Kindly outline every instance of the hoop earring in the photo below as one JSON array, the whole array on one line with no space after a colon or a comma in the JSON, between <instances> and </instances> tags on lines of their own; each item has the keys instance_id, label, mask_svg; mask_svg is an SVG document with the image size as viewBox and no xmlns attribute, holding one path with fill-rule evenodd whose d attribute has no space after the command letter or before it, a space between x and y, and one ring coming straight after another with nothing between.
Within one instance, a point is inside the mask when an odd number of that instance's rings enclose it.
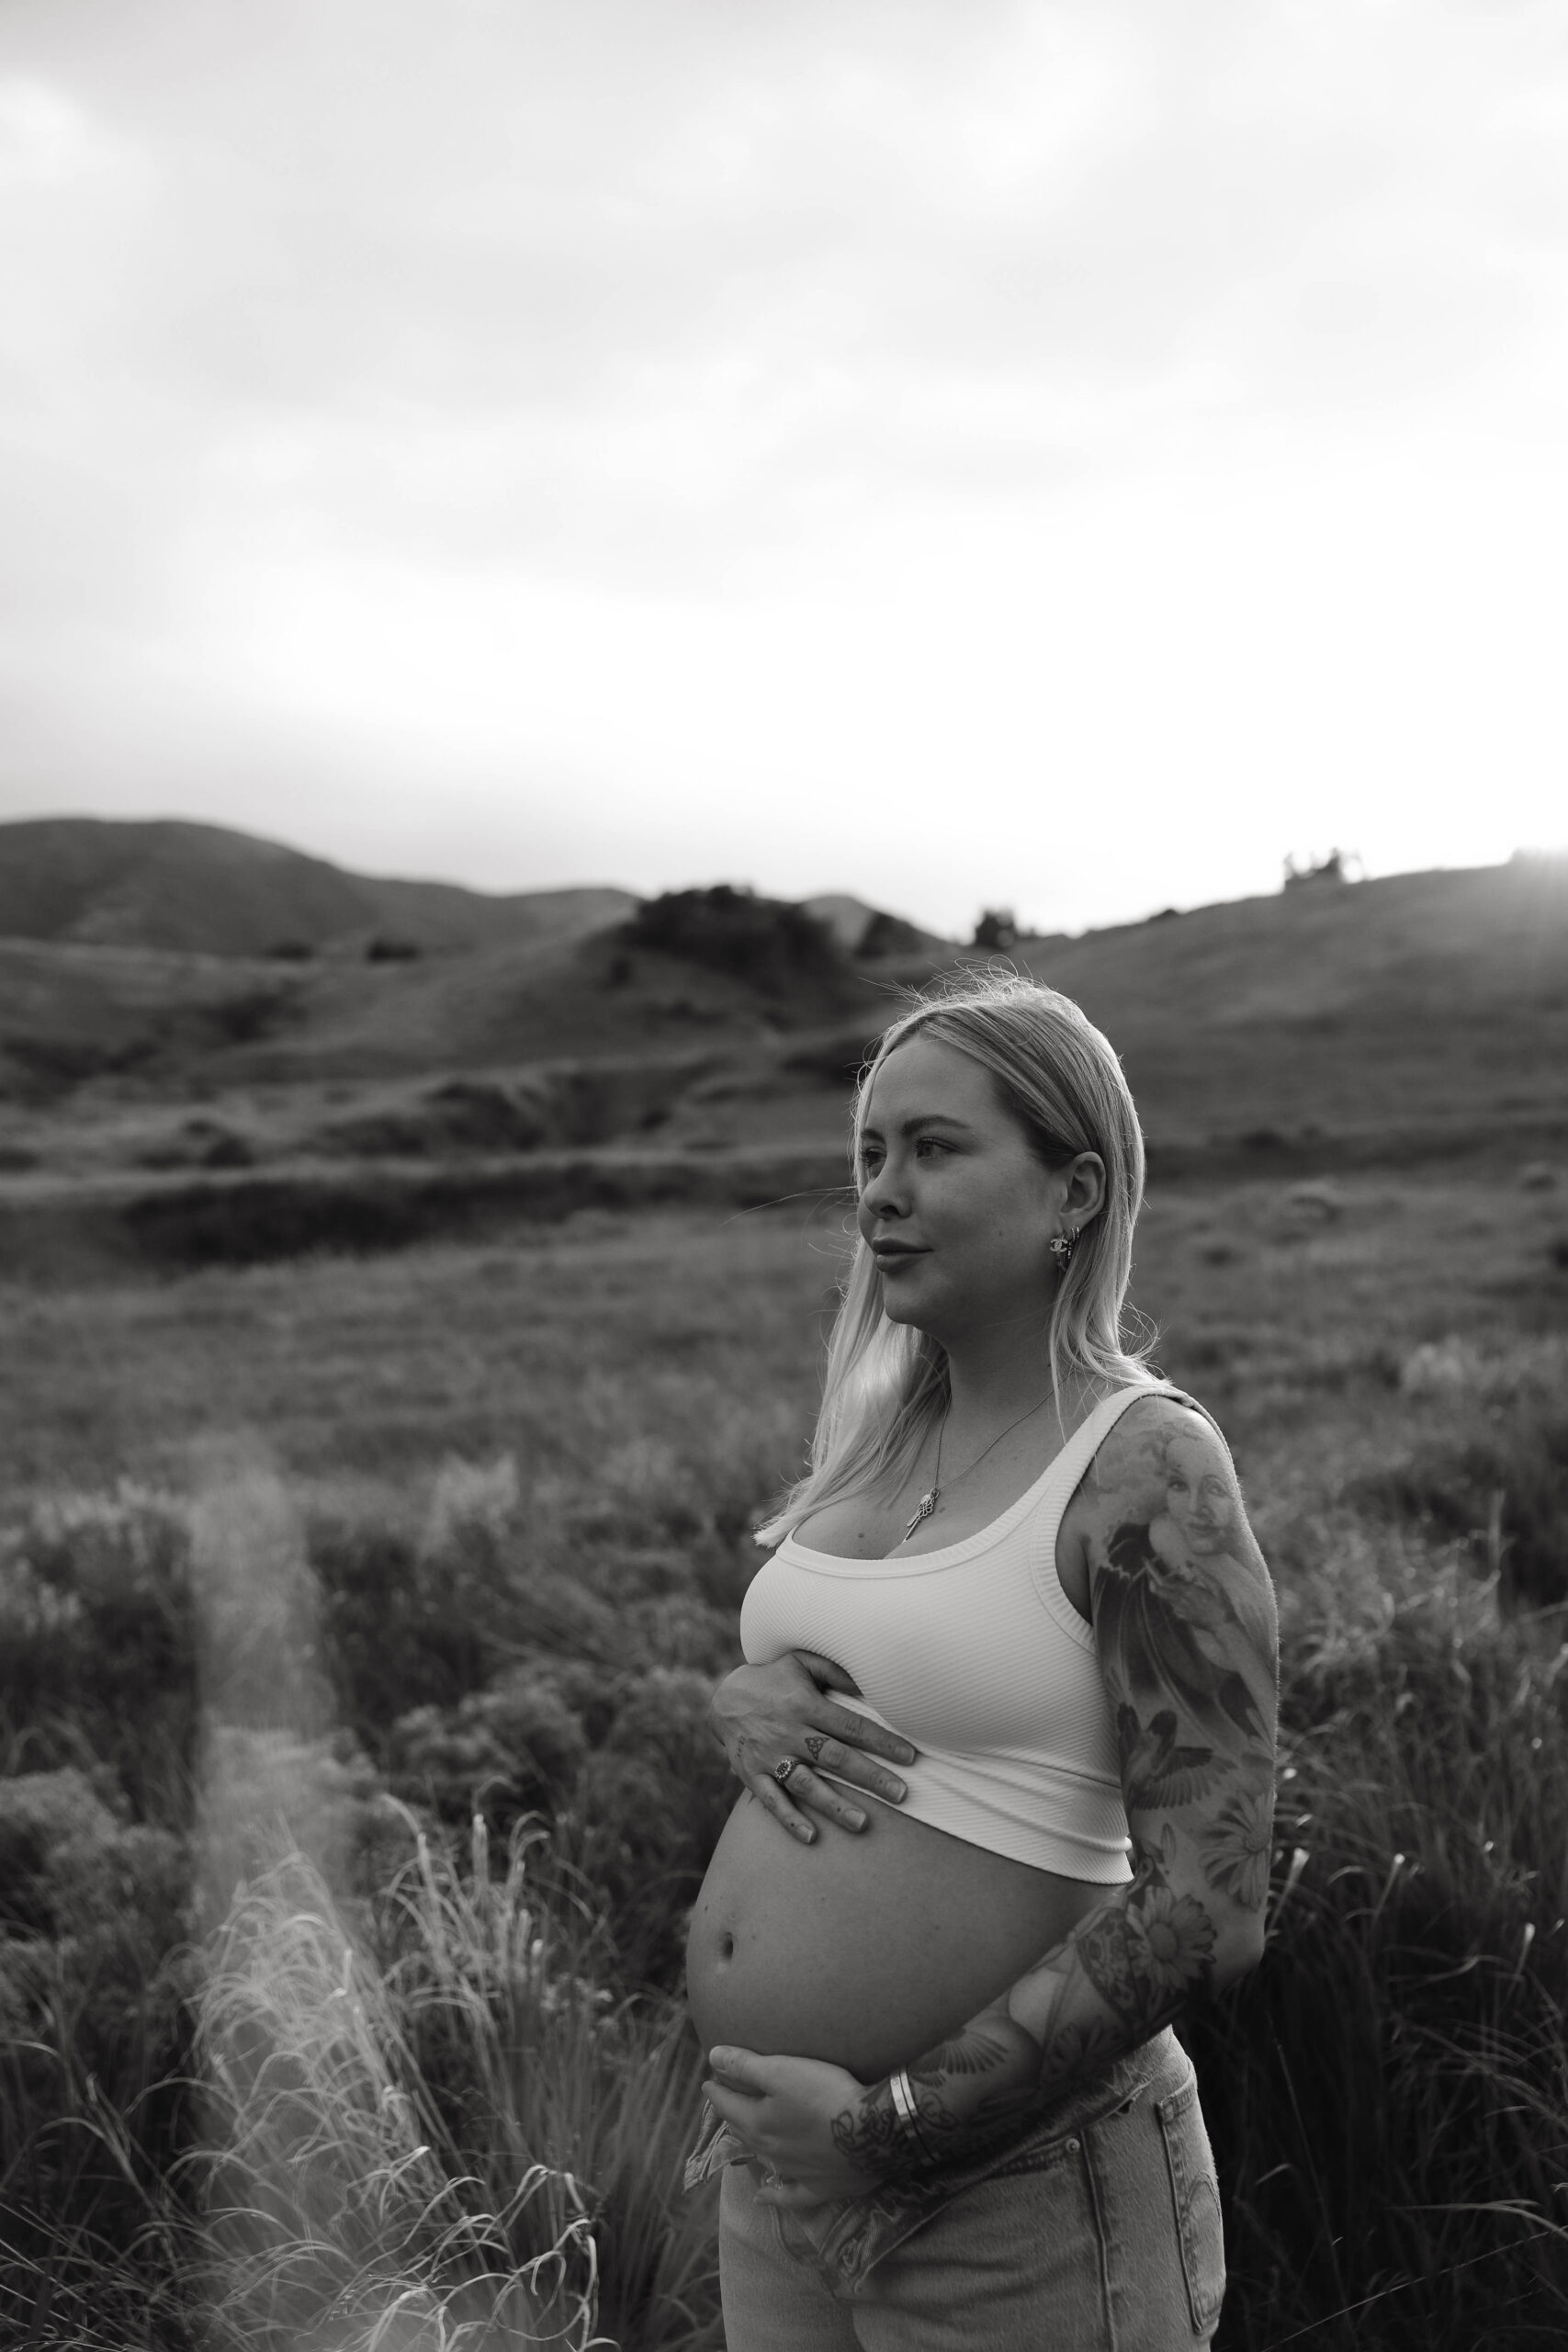
<instances>
[{"instance_id":1,"label":"hoop earring","mask_svg":"<svg viewBox=\"0 0 1568 2352\"><path fill-rule=\"evenodd\" d=\"M1070 1229L1052 1238L1048 1246L1056 1261L1059 1274L1065 1275L1068 1270L1078 1238L1077 1232Z\"/></svg>"}]
</instances>

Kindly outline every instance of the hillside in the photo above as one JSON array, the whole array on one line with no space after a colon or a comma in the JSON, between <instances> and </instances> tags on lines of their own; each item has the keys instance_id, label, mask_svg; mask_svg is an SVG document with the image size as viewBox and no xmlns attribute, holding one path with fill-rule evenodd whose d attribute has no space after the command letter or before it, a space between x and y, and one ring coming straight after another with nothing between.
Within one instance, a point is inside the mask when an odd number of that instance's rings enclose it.
<instances>
[{"instance_id":1,"label":"hillside","mask_svg":"<svg viewBox=\"0 0 1568 2352\"><path fill-rule=\"evenodd\" d=\"M899 989L964 960L950 945L871 958L844 951L852 901L830 932L801 909L720 888L653 902L588 933L379 961L350 954L288 962L37 939L0 939L0 1261L32 1263L42 1217L69 1219L171 1253L262 1254L360 1236L364 1243L565 1213L587 1201L782 1199L840 1186L850 1082L870 1040L899 1003ZM1076 998L1122 1053L1148 1137L1153 1177L1312 1174L1503 1154L1519 1164L1568 1148L1568 865L1525 860L1502 867L1312 888L1089 934L1019 942L1012 962Z\"/></svg>"},{"instance_id":2,"label":"hillside","mask_svg":"<svg viewBox=\"0 0 1568 2352\"><path fill-rule=\"evenodd\" d=\"M196 1086L380 1079L400 1074L578 1057L687 1056L694 1046L720 1046L852 1017L867 1035L881 1023L889 972L903 977L905 964L858 964L808 923L823 952L798 970L752 972L660 944L639 944L635 922L614 921L584 933L482 944L465 952L367 959L365 954L295 960L178 955L167 951L0 936L0 1099L26 1100L98 1080L164 1094ZM772 902L743 900L764 927Z\"/></svg>"},{"instance_id":3,"label":"hillside","mask_svg":"<svg viewBox=\"0 0 1568 2352\"><path fill-rule=\"evenodd\" d=\"M1292 1136L1314 1126L1357 1136L1404 1125L1461 1133L1568 1122L1568 860L1520 860L1497 867L1406 875L1352 885L1320 885L1065 940L1021 943L1014 959L1075 998L1119 1046L1147 1129L1156 1139L1190 1143L1266 1128Z\"/></svg>"},{"instance_id":4,"label":"hillside","mask_svg":"<svg viewBox=\"0 0 1568 2352\"><path fill-rule=\"evenodd\" d=\"M378 935L428 950L467 948L498 941L534 943L573 936L626 914L636 902L631 893L605 888L491 896L453 885L363 876L284 845L223 828L175 820L133 822L70 818L0 823L0 937L219 956L265 956L290 950L361 949Z\"/></svg>"}]
</instances>

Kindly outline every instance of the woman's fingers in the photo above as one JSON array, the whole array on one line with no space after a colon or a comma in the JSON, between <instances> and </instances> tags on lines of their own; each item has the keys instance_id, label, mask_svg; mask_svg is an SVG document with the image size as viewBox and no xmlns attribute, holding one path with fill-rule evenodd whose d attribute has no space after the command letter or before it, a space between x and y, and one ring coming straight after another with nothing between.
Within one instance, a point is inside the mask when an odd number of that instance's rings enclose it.
<instances>
[{"instance_id":1,"label":"woman's fingers","mask_svg":"<svg viewBox=\"0 0 1568 2352\"><path fill-rule=\"evenodd\" d=\"M717 1685L710 1703L710 1720L738 1777L779 1826L803 1844L813 1843L817 1833L808 1814L853 1834L864 1830L870 1818L855 1794L863 1791L891 1804L900 1803L907 1792L900 1776L887 1766L912 1763L917 1753L911 1744L866 1714L829 1699L814 1669L825 1672L831 1662L788 1653L766 1666L737 1668ZM784 1782L778 1779L779 1767L794 1760Z\"/></svg>"},{"instance_id":2,"label":"woman's fingers","mask_svg":"<svg viewBox=\"0 0 1568 2352\"><path fill-rule=\"evenodd\" d=\"M908 1792L904 1781L863 1755L822 1734L794 1735L807 1753L799 1756L786 1780L780 1781L776 1770L752 1771L747 1783L765 1810L802 1842L810 1843L816 1834L804 1816L807 1809L847 1832L860 1833L869 1826L869 1815L852 1792L860 1788L892 1804L900 1803Z\"/></svg>"},{"instance_id":3,"label":"woman's fingers","mask_svg":"<svg viewBox=\"0 0 1568 2352\"><path fill-rule=\"evenodd\" d=\"M907 1793L907 1785L899 1776L887 1770L873 1758L834 1738L818 1735L808 1737L805 1743L811 1770L849 1782L893 1804L900 1803ZM797 1772L790 1776L790 1787L795 1790L802 1776Z\"/></svg>"},{"instance_id":4,"label":"woman's fingers","mask_svg":"<svg viewBox=\"0 0 1568 2352\"><path fill-rule=\"evenodd\" d=\"M775 1778L763 1772L750 1778L747 1784L755 1799L766 1812L801 1843L815 1842L816 1829L805 1817ZM792 1790L804 1774L791 1774Z\"/></svg>"},{"instance_id":5,"label":"woman's fingers","mask_svg":"<svg viewBox=\"0 0 1568 2352\"><path fill-rule=\"evenodd\" d=\"M868 1825L865 1811L830 1781L820 1777L803 1763L789 1775L786 1793L794 1807L807 1806L839 1826L852 1831L862 1830Z\"/></svg>"},{"instance_id":6,"label":"woman's fingers","mask_svg":"<svg viewBox=\"0 0 1568 2352\"><path fill-rule=\"evenodd\" d=\"M896 1763L907 1765L915 1761L918 1752L906 1738L857 1710L840 1706L830 1698L812 1711L812 1719L819 1728L833 1733L841 1740ZM819 1692L838 1692L857 1700L863 1695L857 1684L839 1665L815 1652L796 1651L789 1655L789 1660Z\"/></svg>"},{"instance_id":7,"label":"woman's fingers","mask_svg":"<svg viewBox=\"0 0 1568 2352\"><path fill-rule=\"evenodd\" d=\"M720 2044L714 2047L709 2053L709 2063L716 2075L721 2077L727 2086L758 2096L763 2095L769 2086L765 2078L768 2069L768 2061L757 2053L737 2046Z\"/></svg>"},{"instance_id":8,"label":"woman's fingers","mask_svg":"<svg viewBox=\"0 0 1568 2352\"><path fill-rule=\"evenodd\" d=\"M754 2146L754 2137L759 2126L756 2098L710 2079L703 2084L704 2096L715 2111L750 2146Z\"/></svg>"},{"instance_id":9,"label":"woman's fingers","mask_svg":"<svg viewBox=\"0 0 1568 2352\"><path fill-rule=\"evenodd\" d=\"M814 1725L844 1745L880 1758L890 1763L908 1766L916 1760L918 1752L908 1740L864 1714L829 1702L821 1704L811 1713Z\"/></svg>"}]
</instances>

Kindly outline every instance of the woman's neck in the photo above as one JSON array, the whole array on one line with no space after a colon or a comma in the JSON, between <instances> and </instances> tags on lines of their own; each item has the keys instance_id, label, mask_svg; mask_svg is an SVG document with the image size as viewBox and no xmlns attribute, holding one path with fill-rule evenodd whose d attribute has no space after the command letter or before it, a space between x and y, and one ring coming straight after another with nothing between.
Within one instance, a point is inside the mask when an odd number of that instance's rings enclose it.
<instances>
[{"instance_id":1,"label":"woman's neck","mask_svg":"<svg viewBox=\"0 0 1568 2352\"><path fill-rule=\"evenodd\" d=\"M1032 1318L1028 1326L990 1331L947 1350L949 1395L947 1427L952 1437L961 1442L968 1435L977 1441L1054 1395L1047 1322Z\"/></svg>"}]
</instances>

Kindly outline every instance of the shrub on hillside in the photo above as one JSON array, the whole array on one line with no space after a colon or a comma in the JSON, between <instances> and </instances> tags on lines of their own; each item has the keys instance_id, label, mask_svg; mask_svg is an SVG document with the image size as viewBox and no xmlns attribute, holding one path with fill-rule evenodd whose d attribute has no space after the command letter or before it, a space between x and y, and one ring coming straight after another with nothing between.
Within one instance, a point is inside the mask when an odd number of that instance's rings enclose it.
<instances>
[{"instance_id":1,"label":"shrub on hillside","mask_svg":"<svg viewBox=\"0 0 1568 2352\"><path fill-rule=\"evenodd\" d=\"M1496 1574L1505 1605L1528 1609L1555 1608L1568 1601L1568 1415L1550 1391L1509 1394L1504 1414L1459 1444L1444 1439L1421 1445L1404 1459L1355 1483L1348 1498L1385 1521L1414 1524L1437 1542L1459 1540L1483 1574ZM1434 1347L1419 1351L1405 1365L1402 1382L1408 1394L1440 1393L1454 1363L1487 1394L1487 1368Z\"/></svg>"},{"instance_id":2,"label":"shrub on hillside","mask_svg":"<svg viewBox=\"0 0 1568 2352\"><path fill-rule=\"evenodd\" d=\"M610 1672L566 1660L536 1659L448 1708L423 1707L399 1719L383 1747L389 1786L399 1799L456 1829L482 1819L488 1835L502 1840L528 1821L558 1833L560 1846L610 1921L618 1983L671 1987L679 1984L687 1912L737 1792L724 1756L706 1725L710 1675L673 1663Z\"/></svg>"},{"instance_id":3,"label":"shrub on hillside","mask_svg":"<svg viewBox=\"0 0 1568 2352\"><path fill-rule=\"evenodd\" d=\"M512 1091L488 1080L457 1077L428 1090L424 1100L434 1113L443 1141L470 1148L489 1150L532 1150L548 1139L548 1122L543 1107L544 1089Z\"/></svg>"},{"instance_id":4,"label":"shrub on hillside","mask_svg":"<svg viewBox=\"0 0 1568 2352\"><path fill-rule=\"evenodd\" d=\"M530 1564L516 1538L469 1525L436 1549L421 1544L407 1529L371 1521L321 1521L311 1530L310 1557L321 1584L325 1658L344 1718L372 1754L381 1754L389 1726L416 1708L451 1709L531 1651L605 1661L620 1657L622 1645L611 1611L563 1567Z\"/></svg>"},{"instance_id":5,"label":"shrub on hillside","mask_svg":"<svg viewBox=\"0 0 1568 2352\"><path fill-rule=\"evenodd\" d=\"M21 1526L0 1532L0 1729L16 1757L44 1770L95 1759L109 1767L139 1816L178 1826L187 1812L197 1731L197 1631L189 1575L190 1529L186 1509L173 1498L124 1484L109 1496L72 1496L40 1504Z\"/></svg>"},{"instance_id":6,"label":"shrub on hillside","mask_svg":"<svg viewBox=\"0 0 1568 2352\"><path fill-rule=\"evenodd\" d=\"M863 1027L814 1040L793 1049L783 1057L782 1068L848 1092L857 1085L873 1050L875 1040Z\"/></svg>"},{"instance_id":7,"label":"shrub on hillside","mask_svg":"<svg viewBox=\"0 0 1568 2352\"><path fill-rule=\"evenodd\" d=\"M588 1757L580 1786L567 1849L605 1902L624 1982L673 1989L681 1983L687 1916L725 1820L739 1792L724 1754L706 1725L710 1679L682 1668L659 1668L633 1683L601 1747Z\"/></svg>"},{"instance_id":8,"label":"shrub on hillside","mask_svg":"<svg viewBox=\"0 0 1568 2352\"><path fill-rule=\"evenodd\" d=\"M668 893L644 903L622 929L626 945L652 949L694 962L772 994L781 994L803 981L839 979L849 968L832 933L795 903L776 901L725 884L707 888Z\"/></svg>"},{"instance_id":9,"label":"shrub on hillside","mask_svg":"<svg viewBox=\"0 0 1568 2352\"><path fill-rule=\"evenodd\" d=\"M159 1961L179 1942L188 1923L186 1856L180 1840L166 1831L125 1821L82 1770L67 1768L0 1779L0 1967L12 1996L32 1976L45 1943L69 1952L77 1973L112 1974L118 1996L133 1998L141 1993ZM120 1967L128 1947L134 1947L134 1964Z\"/></svg>"},{"instance_id":10,"label":"shrub on hillside","mask_svg":"<svg viewBox=\"0 0 1568 2352\"><path fill-rule=\"evenodd\" d=\"M478 1814L503 1838L518 1821L530 1815L553 1815L573 1787L590 1747L586 1725L546 1666L532 1665L516 1670L486 1690L471 1693L446 1710L429 1705L412 1710L394 1724L388 1745L388 1768L392 1792L412 1804L424 1804L449 1825L464 1827Z\"/></svg>"},{"instance_id":11,"label":"shrub on hillside","mask_svg":"<svg viewBox=\"0 0 1568 2352\"><path fill-rule=\"evenodd\" d=\"M853 951L857 957L868 959L892 956L919 955L924 943L922 935L916 926L904 919L882 910L875 910L870 916Z\"/></svg>"},{"instance_id":12,"label":"shrub on hillside","mask_svg":"<svg viewBox=\"0 0 1568 2352\"><path fill-rule=\"evenodd\" d=\"M101 2244L130 2248L145 2219L144 2190L178 2151L185 2115L188 2050L188 1860L182 1841L164 1831L126 1822L82 1770L67 1768L0 1780L0 2210L5 2220L0 2267L0 2336L8 2341L90 2341L87 2334L30 2338L20 2322L11 2335L8 2280L60 2268L73 2227L90 2226Z\"/></svg>"},{"instance_id":13,"label":"shrub on hillside","mask_svg":"<svg viewBox=\"0 0 1568 2352\"><path fill-rule=\"evenodd\" d=\"M272 1035L295 1004L288 988L254 988L217 1000L202 1009L202 1017L217 1044L227 1046L239 1046L256 1042Z\"/></svg>"},{"instance_id":14,"label":"shrub on hillside","mask_svg":"<svg viewBox=\"0 0 1568 2352\"><path fill-rule=\"evenodd\" d=\"M1020 935L1016 915L1011 909L985 909L976 920L971 943L976 948L985 951L1004 951L1015 945Z\"/></svg>"},{"instance_id":15,"label":"shrub on hillside","mask_svg":"<svg viewBox=\"0 0 1568 2352\"><path fill-rule=\"evenodd\" d=\"M419 1097L334 1118L314 1130L308 1139L309 1148L322 1155L346 1158L424 1157L459 1151L531 1151L547 1139L550 1132L545 1107L548 1090L541 1085L512 1091L492 1081L457 1078L425 1089Z\"/></svg>"}]
</instances>

